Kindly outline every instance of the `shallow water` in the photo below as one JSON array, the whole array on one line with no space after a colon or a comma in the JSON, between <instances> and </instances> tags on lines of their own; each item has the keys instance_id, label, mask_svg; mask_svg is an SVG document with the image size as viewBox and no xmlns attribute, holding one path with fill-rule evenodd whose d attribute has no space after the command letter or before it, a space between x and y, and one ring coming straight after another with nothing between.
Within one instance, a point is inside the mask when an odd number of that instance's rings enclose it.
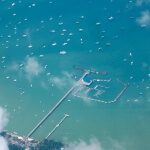
<instances>
[{"instance_id":1,"label":"shallow water","mask_svg":"<svg viewBox=\"0 0 150 150\"><path fill-rule=\"evenodd\" d=\"M0 68L0 89L1 93L0 100L0 105L7 108L9 115L9 123L6 129L10 132L16 132L20 135L26 135L72 86L84 73L73 68L73 65L97 71L103 71L108 72L108 76L90 74L91 79L111 80L109 83L105 82L94 82L90 87L97 85L109 86L110 88L107 95L107 90L102 98L107 100L112 99L123 88L117 85L117 78L130 85L122 96L115 103L107 104L92 101L88 102L84 99L75 97L71 93L56 110L33 135L34 138L39 139L45 138L48 134L63 117L66 113L70 115L50 137L50 139L63 140L66 138L70 141L74 141L80 139L87 141L93 136L97 138L106 149L110 146L110 139L116 140L127 149L138 150L149 148L150 129L149 128L150 121L149 117L150 111L149 86L150 80L148 75L150 70L149 63L150 65L149 55L150 57L149 46L150 32L149 27L141 28L136 22L136 18L140 17L140 12L147 10L148 6L144 5L137 7L134 2L130 2L126 0L118 2L112 1L99 2L98 0L89 2L85 1L80 2L75 0L69 1L54 1L50 3L46 0L40 0L33 5L35 1L22 1L20 2L16 0L14 6L8 1L1 1L0 19L0 50L1 61ZM67 55L60 55L59 51L66 51ZM28 65L28 71L26 67L30 58L34 61ZM108 18L113 16L114 20L110 21ZM111 46L106 46L106 43L111 43ZM57 46L51 46L56 42ZM102 24L96 25L97 21ZM84 29L80 33L79 29ZM27 47L32 44L32 48ZM103 48L99 52L98 48ZM75 80L74 76L78 77ZM88 96L94 96L89 94Z\"/></svg>"}]
</instances>

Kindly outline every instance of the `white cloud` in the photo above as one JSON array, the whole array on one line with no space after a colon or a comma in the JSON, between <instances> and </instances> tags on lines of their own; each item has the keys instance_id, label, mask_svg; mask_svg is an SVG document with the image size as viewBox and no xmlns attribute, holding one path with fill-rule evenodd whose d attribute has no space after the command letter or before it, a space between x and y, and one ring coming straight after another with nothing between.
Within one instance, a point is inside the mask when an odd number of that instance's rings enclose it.
<instances>
[{"instance_id":1,"label":"white cloud","mask_svg":"<svg viewBox=\"0 0 150 150\"><path fill-rule=\"evenodd\" d=\"M149 25L150 23L150 12L148 11L143 11L142 13L141 11L141 16L140 17L136 19L136 22L140 25Z\"/></svg>"},{"instance_id":2,"label":"white cloud","mask_svg":"<svg viewBox=\"0 0 150 150\"><path fill-rule=\"evenodd\" d=\"M8 147L7 142L4 138L0 136L0 150L9 150Z\"/></svg>"},{"instance_id":3,"label":"white cloud","mask_svg":"<svg viewBox=\"0 0 150 150\"><path fill-rule=\"evenodd\" d=\"M18 71L19 67L19 65L15 62L14 62L9 66L8 66L7 70L14 71Z\"/></svg>"},{"instance_id":4,"label":"white cloud","mask_svg":"<svg viewBox=\"0 0 150 150\"><path fill-rule=\"evenodd\" d=\"M8 121L8 115L6 111L6 110L1 107L0 108L0 132L3 131L4 127L7 125Z\"/></svg>"},{"instance_id":5,"label":"white cloud","mask_svg":"<svg viewBox=\"0 0 150 150\"><path fill-rule=\"evenodd\" d=\"M92 138L90 141L90 143L88 144L83 141L71 143L63 149L66 150L104 150L101 145L101 144L96 138Z\"/></svg>"},{"instance_id":6,"label":"white cloud","mask_svg":"<svg viewBox=\"0 0 150 150\"><path fill-rule=\"evenodd\" d=\"M144 62L142 64L143 69L144 68L148 67L148 63Z\"/></svg>"},{"instance_id":7,"label":"white cloud","mask_svg":"<svg viewBox=\"0 0 150 150\"><path fill-rule=\"evenodd\" d=\"M107 138L107 148L103 148L105 147L103 146L102 145L96 138L91 138L89 142L87 144L86 142L81 140L77 142L74 142L70 143L64 147L64 150L127 150L125 149L125 145L124 143L120 143L116 140L109 138Z\"/></svg>"},{"instance_id":8,"label":"white cloud","mask_svg":"<svg viewBox=\"0 0 150 150\"><path fill-rule=\"evenodd\" d=\"M150 4L150 0L137 0L136 3L137 6L142 6L142 4Z\"/></svg>"},{"instance_id":9,"label":"white cloud","mask_svg":"<svg viewBox=\"0 0 150 150\"><path fill-rule=\"evenodd\" d=\"M27 37L27 41L29 42L30 45L31 43L31 37L30 30L31 29L27 28L24 33L24 35L28 36Z\"/></svg>"},{"instance_id":10,"label":"white cloud","mask_svg":"<svg viewBox=\"0 0 150 150\"><path fill-rule=\"evenodd\" d=\"M39 74L43 72L43 67L42 66L35 57L30 58L32 57L27 57L26 60L24 67L24 72L25 70L27 79L31 80L34 76L38 76Z\"/></svg>"},{"instance_id":11,"label":"white cloud","mask_svg":"<svg viewBox=\"0 0 150 150\"><path fill-rule=\"evenodd\" d=\"M72 86L76 83L75 82L71 77L71 75L67 72L63 72L63 74L61 78L59 77L52 77L50 78L50 82L60 88L63 88L67 86L68 84Z\"/></svg>"},{"instance_id":12,"label":"white cloud","mask_svg":"<svg viewBox=\"0 0 150 150\"><path fill-rule=\"evenodd\" d=\"M66 80L67 79L63 78L54 77L49 80L57 86L57 87L61 88L65 86L66 86Z\"/></svg>"},{"instance_id":13,"label":"white cloud","mask_svg":"<svg viewBox=\"0 0 150 150\"><path fill-rule=\"evenodd\" d=\"M48 89L48 84L46 82L42 81L41 80L41 84L40 82L42 88L44 89Z\"/></svg>"},{"instance_id":14,"label":"white cloud","mask_svg":"<svg viewBox=\"0 0 150 150\"><path fill-rule=\"evenodd\" d=\"M8 121L8 114L5 109L4 109L0 107L0 131L1 133L6 125L7 125ZM1 135L0 138L0 150L9 150L7 145L7 141L5 139L5 137L4 139Z\"/></svg>"},{"instance_id":15,"label":"white cloud","mask_svg":"<svg viewBox=\"0 0 150 150\"><path fill-rule=\"evenodd\" d=\"M86 92L87 90L85 86L81 84L79 85L78 85L76 89L74 94L76 94L74 96L80 97L85 103L89 105L91 101L91 100L87 98L91 98L88 96L88 92ZM77 93L76 91L77 89Z\"/></svg>"},{"instance_id":16,"label":"white cloud","mask_svg":"<svg viewBox=\"0 0 150 150\"><path fill-rule=\"evenodd\" d=\"M124 145L126 144L122 143L119 143L118 141L111 138L108 138L108 142L110 143L110 147L112 147L108 150L126 150Z\"/></svg>"}]
</instances>

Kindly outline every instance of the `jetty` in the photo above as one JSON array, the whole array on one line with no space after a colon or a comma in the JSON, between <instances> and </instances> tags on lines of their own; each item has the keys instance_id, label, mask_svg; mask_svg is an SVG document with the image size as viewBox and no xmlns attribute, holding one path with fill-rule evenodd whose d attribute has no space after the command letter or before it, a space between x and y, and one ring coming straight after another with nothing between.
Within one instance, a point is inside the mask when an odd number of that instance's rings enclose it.
<instances>
[{"instance_id":1,"label":"jetty","mask_svg":"<svg viewBox=\"0 0 150 150\"><path fill-rule=\"evenodd\" d=\"M96 74L107 75L109 73L105 72L101 72L90 70L90 72ZM75 65L73 65L73 68L76 69L86 72L87 70L83 68L79 67Z\"/></svg>"},{"instance_id":2,"label":"jetty","mask_svg":"<svg viewBox=\"0 0 150 150\"><path fill-rule=\"evenodd\" d=\"M66 113L65 115L61 120L53 129L47 136L45 139L49 139L48 138L60 125L67 117L69 117L68 113L67 115Z\"/></svg>"},{"instance_id":3,"label":"jetty","mask_svg":"<svg viewBox=\"0 0 150 150\"><path fill-rule=\"evenodd\" d=\"M130 84L127 84L122 81L118 79L117 80L118 82L124 85L124 87L116 97L113 101L117 101L118 98L125 92L129 85Z\"/></svg>"},{"instance_id":4,"label":"jetty","mask_svg":"<svg viewBox=\"0 0 150 150\"><path fill-rule=\"evenodd\" d=\"M50 111L44 116L41 120L29 133L26 138L32 137L31 136L43 123L56 109L64 100L73 90L74 88L80 84L81 84L82 79L87 75L90 74L90 70L86 70L83 75L75 84L66 94L62 97Z\"/></svg>"}]
</instances>

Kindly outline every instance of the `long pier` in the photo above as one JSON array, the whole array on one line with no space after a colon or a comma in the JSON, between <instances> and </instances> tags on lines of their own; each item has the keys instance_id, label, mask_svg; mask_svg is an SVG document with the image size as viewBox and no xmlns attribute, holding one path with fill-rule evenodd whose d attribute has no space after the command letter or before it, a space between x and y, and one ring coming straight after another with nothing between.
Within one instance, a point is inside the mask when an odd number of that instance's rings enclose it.
<instances>
[{"instance_id":1,"label":"long pier","mask_svg":"<svg viewBox=\"0 0 150 150\"><path fill-rule=\"evenodd\" d=\"M56 104L42 119L29 133L27 136L27 138L31 136L40 126L54 111L63 101L73 90L79 83L80 85L80 81L87 75L90 74L90 70L86 70L86 71L83 75L78 81L77 83L76 81L76 84L63 96Z\"/></svg>"},{"instance_id":2,"label":"long pier","mask_svg":"<svg viewBox=\"0 0 150 150\"><path fill-rule=\"evenodd\" d=\"M92 70L89 72L96 74L107 75L108 73L107 72L103 72L93 71ZM73 65L73 68L83 71L85 71L86 73L87 70L83 68L79 67L75 65Z\"/></svg>"},{"instance_id":3,"label":"long pier","mask_svg":"<svg viewBox=\"0 0 150 150\"><path fill-rule=\"evenodd\" d=\"M65 114L65 115L61 120L53 129L47 136L45 139L46 139L55 131L66 118L67 117L69 117L69 115Z\"/></svg>"}]
</instances>

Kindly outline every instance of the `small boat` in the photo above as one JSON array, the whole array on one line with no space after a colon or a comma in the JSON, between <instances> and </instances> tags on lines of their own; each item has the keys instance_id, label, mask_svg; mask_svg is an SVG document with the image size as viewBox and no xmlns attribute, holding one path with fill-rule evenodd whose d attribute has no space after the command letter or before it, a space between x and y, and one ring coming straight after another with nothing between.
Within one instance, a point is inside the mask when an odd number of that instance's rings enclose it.
<instances>
[{"instance_id":1,"label":"small boat","mask_svg":"<svg viewBox=\"0 0 150 150\"><path fill-rule=\"evenodd\" d=\"M7 76L6 75L6 79L9 79L11 77Z\"/></svg>"},{"instance_id":2,"label":"small boat","mask_svg":"<svg viewBox=\"0 0 150 150\"><path fill-rule=\"evenodd\" d=\"M66 51L59 51L61 52L59 53L63 55L67 53Z\"/></svg>"},{"instance_id":3,"label":"small boat","mask_svg":"<svg viewBox=\"0 0 150 150\"><path fill-rule=\"evenodd\" d=\"M63 25L63 22L59 22L58 25Z\"/></svg>"},{"instance_id":4,"label":"small boat","mask_svg":"<svg viewBox=\"0 0 150 150\"><path fill-rule=\"evenodd\" d=\"M32 48L32 45L29 45L28 48Z\"/></svg>"},{"instance_id":5,"label":"small boat","mask_svg":"<svg viewBox=\"0 0 150 150\"><path fill-rule=\"evenodd\" d=\"M57 45L56 41L55 43L52 43L52 46L56 46Z\"/></svg>"},{"instance_id":6,"label":"small boat","mask_svg":"<svg viewBox=\"0 0 150 150\"><path fill-rule=\"evenodd\" d=\"M53 33L56 31L54 30L49 31L52 33Z\"/></svg>"},{"instance_id":7,"label":"small boat","mask_svg":"<svg viewBox=\"0 0 150 150\"><path fill-rule=\"evenodd\" d=\"M84 29L79 29L80 32L84 31L82 30Z\"/></svg>"},{"instance_id":8,"label":"small boat","mask_svg":"<svg viewBox=\"0 0 150 150\"><path fill-rule=\"evenodd\" d=\"M106 46L111 46L111 43L106 43Z\"/></svg>"},{"instance_id":9,"label":"small boat","mask_svg":"<svg viewBox=\"0 0 150 150\"><path fill-rule=\"evenodd\" d=\"M84 17L85 16L81 16L79 17L83 19Z\"/></svg>"},{"instance_id":10,"label":"small boat","mask_svg":"<svg viewBox=\"0 0 150 150\"><path fill-rule=\"evenodd\" d=\"M102 23L98 22L97 21L96 25L100 25Z\"/></svg>"},{"instance_id":11,"label":"small boat","mask_svg":"<svg viewBox=\"0 0 150 150\"><path fill-rule=\"evenodd\" d=\"M112 16L108 18L111 22L114 18Z\"/></svg>"},{"instance_id":12,"label":"small boat","mask_svg":"<svg viewBox=\"0 0 150 150\"><path fill-rule=\"evenodd\" d=\"M43 55L38 56L41 58L42 58L45 56Z\"/></svg>"},{"instance_id":13,"label":"small boat","mask_svg":"<svg viewBox=\"0 0 150 150\"><path fill-rule=\"evenodd\" d=\"M101 47L97 49L99 50L99 51L103 49Z\"/></svg>"},{"instance_id":14,"label":"small boat","mask_svg":"<svg viewBox=\"0 0 150 150\"><path fill-rule=\"evenodd\" d=\"M65 32L68 30L64 29L61 31Z\"/></svg>"}]
</instances>

